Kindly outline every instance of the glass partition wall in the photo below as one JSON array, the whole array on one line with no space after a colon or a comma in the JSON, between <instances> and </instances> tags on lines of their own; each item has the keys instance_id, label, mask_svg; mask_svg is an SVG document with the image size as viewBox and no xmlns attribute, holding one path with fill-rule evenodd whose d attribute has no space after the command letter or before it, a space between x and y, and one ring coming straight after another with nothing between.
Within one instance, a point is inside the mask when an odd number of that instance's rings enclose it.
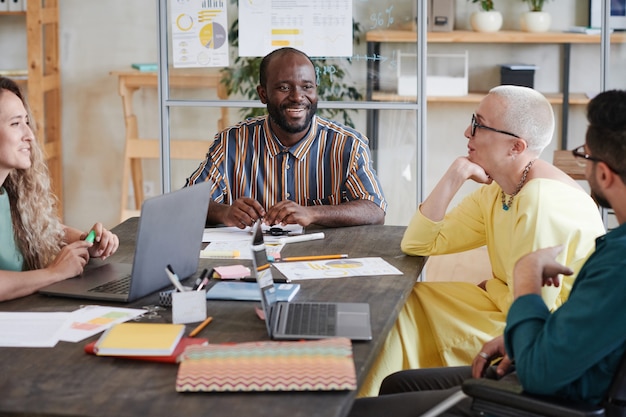
<instances>
[{"instance_id":1,"label":"glass partition wall","mask_svg":"<svg viewBox=\"0 0 626 417\"><path fill-rule=\"evenodd\" d=\"M301 12L300 7L322 12L343 3L351 4L351 54L347 56L311 56L317 71L319 87L318 114L351 126L368 136L374 164L389 202L386 224L406 224L422 196L424 157L421 139L426 126L424 109L421 104L425 95L421 80L427 61L417 58L425 54L425 45L417 40L426 38L425 26L415 22L425 22L426 2L406 0L354 0L350 2L290 2L294 16ZM270 2L227 3L229 31L229 65L201 68L177 68L173 65L172 30L172 2L158 0L160 132L162 157L160 163L162 189L166 192L181 186L185 179L198 164L204 154L198 155L197 161L178 160L172 156L178 140L200 139L205 141L207 149L223 118L230 125L251 116L265 113L265 106L257 99L258 67L261 56L241 56L250 48L243 45L245 35L238 26L239 20L247 17L237 8L257 5L269 8ZM397 80L401 56L411 62L403 70L413 89L405 95L397 94ZM392 44L379 42L400 31L409 34L408 39ZM226 87L226 94L211 86L210 77L218 77L222 87ZM196 78L197 86L182 79L190 73ZM375 96L383 89L393 92L388 96ZM298 47L296 39L282 44ZM198 124L203 132L202 138L197 138ZM273 23L280 27L281 22L275 22L278 14L272 15ZM373 34L378 35L376 42L368 41ZM313 38L322 38L324 34L316 32ZM294 21L294 28L301 22Z\"/></svg>"},{"instance_id":2,"label":"glass partition wall","mask_svg":"<svg viewBox=\"0 0 626 417\"><path fill-rule=\"evenodd\" d=\"M551 162L554 150L572 148L583 143L586 126L585 105L596 92L611 88L626 88L626 78L621 75L626 65L626 35L622 32L610 33L604 23L602 35L568 34L568 27L587 25L588 1L580 0L574 8L550 1L544 7L554 15L550 32L542 34L521 32L517 18L526 5L509 2L498 4L504 14L504 28L495 33L480 33L470 30L469 17L478 6L465 0L452 0L454 21L452 31L427 31L428 0L352 0L351 54L342 56L313 56L321 86L319 114L350 125L368 136L374 162L389 203L386 224L406 225L418 204L432 189L455 157L466 154L467 141L464 131L476 106L489 89L501 83L500 65L515 62L536 65L533 85L553 102L557 123L554 141L541 157ZM158 14L160 115L147 114L149 136L161 137L161 161L144 161L145 177L158 178L156 186L166 191L182 186L186 177L198 166L215 134L222 128L265 111L256 94L259 57L240 55L241 45L237 30L240 15L237 1L228 1L228 64L201 68L177 68L173 65L171 1L157 0ZM182 159L175 156L178 141L202 140L192 158ZM469 182L455 198L454 203L478 186ZM343 2L307 2L324 9ZM245 5L269 7L269 1L249 1Z\"/></svg>"}]
</instances>

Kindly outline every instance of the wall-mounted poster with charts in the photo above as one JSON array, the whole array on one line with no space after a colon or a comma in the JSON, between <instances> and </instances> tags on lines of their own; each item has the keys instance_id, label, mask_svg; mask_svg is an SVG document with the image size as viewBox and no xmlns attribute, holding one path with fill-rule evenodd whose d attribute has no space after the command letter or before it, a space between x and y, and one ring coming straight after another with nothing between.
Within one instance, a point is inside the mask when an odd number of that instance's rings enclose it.
<instances>
[{"instance_id":1,"label":"wall-mounted poster with charts","mask_svg":"<svg viewBox=\"0 0 626 417\"><path fill-rule=\"evenodd\" d=\"M294 47L313 57L352 57L353 40L352 35L352 0L239 0L239 55L252 57L263 56L272 51L281 47Z\"/></svg>"},{"instance_id":2,"label":"wall-mounted poster with charts","mask_svg":"<svg viewBox=\"0 0 626 417\"><path fill-rule=\"evenodd\" d=\"M228 46L227 0L170 0L171 12L172 36L173 64L175 68L204 67L220 67L229 65Z\"/></svg>"}]
</instances>

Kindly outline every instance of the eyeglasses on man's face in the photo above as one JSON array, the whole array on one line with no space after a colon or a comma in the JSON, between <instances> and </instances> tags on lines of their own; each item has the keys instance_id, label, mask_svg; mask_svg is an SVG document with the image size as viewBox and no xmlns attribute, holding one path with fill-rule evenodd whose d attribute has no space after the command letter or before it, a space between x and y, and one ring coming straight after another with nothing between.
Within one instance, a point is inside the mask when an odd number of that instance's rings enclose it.
<instances>
[{"instance_id":1,"label":"eyeglasses on man's face","mask_svg":"<svg viewBox=\"0 0 626 417\"><path fill-rule=\"evenodd\" d=\"M475 134L476 128L479 128L489 130L495 132L504 134L515 137L516 138L520 138L518 135L505 131L494 128L484 125L479 124L476 120L476 118L475 114L472 114L471 125L471 136L473 137Z\"/></svg>"},{"instance_id":2,"label":"eyeglasses on man's face","mask_svg":"<svg viewBox=\"0 0 626 417\"><path fill-rule=\"evenodd\" d=\"M620 175L620 172L611 167L608 163L601 159L596 157L594 157L588 154L585 149L585 145L582 145L571 151L578 165L583 167L586 165L586 161L598 162L602 162L612 171Z\"/></svg>"}]
</instances>

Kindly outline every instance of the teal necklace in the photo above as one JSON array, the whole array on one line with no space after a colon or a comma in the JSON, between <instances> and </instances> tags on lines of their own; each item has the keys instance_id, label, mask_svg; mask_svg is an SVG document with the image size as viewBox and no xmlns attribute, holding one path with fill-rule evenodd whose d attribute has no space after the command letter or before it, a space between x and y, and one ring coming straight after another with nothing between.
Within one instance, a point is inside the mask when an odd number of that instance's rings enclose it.
<instances>
[{"instance_id":1,"label":"teal necklace","mask_svg":"<svg viewBox=\"0 0 626 417\"><path fill-rule=\"evenodd\" d=\"M511 195L507 201L504 191L501 191L501 198L502 206L503 210L508 211L512 204L514 197L520 192L526 181L527 176L535 160L531 160L525 167L520 181L518 184L516 189Z\"/></svg>"}]
</instances>

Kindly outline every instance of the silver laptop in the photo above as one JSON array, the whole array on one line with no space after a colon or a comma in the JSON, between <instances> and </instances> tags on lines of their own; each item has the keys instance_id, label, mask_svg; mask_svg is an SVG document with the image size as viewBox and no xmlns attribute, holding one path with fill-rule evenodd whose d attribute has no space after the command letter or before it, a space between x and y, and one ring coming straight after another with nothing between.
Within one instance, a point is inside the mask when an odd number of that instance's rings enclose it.
<instances>
[{"instance_id":1,"label":"silver laptop","mask_svg":"<svg viewBox=\"0 0 626 417\"><path fill-rule=\"evenodd\" d=\"M369 303L319 302L278 302L271 269L269 265L260 222L258 220L252 228L253 238L252 246L253 258L253 271L256 275L256 279L261 291L261 301L268 333L271 339L278 340L311 339L320 339L334 337L345 337L355 340L372 340L371 330Z\"/></svg>"},{"instance_id":2,"label":"silver laptop","mask_svg":"<svg viewBox=\"0 0 626 417\"><path fill-rule=\"evenodd\" d=\"M171 285L165 271L166 266L170 264L181 280L194 274L197 270L210 196L210 181L147 199L143 204L137 232L133 264L119 263L106 263L100 266L85 269L82 275L62 281L40 289L41 294L99 300L130 302Z\"/></svg>"}]
</instances>

